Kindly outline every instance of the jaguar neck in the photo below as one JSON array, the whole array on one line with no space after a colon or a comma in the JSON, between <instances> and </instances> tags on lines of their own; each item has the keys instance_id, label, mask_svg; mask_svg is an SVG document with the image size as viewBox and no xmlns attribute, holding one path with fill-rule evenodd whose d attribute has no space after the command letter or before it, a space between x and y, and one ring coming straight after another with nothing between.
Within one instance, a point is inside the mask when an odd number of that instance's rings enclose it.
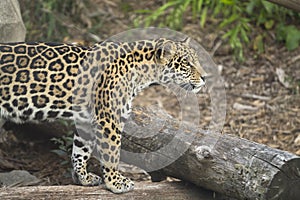
<instances>
[{"instance_id":1,"label":"jaguar neck","mask_svg":"<svg viewBox=\"0 0 300 200\"><path fill-rule=\"evenodd\" d=\"M122 48L125 52L125 63L127 63L127 67L131 68L134 75L135 93L140 91L145 88L154 83L158 83L160 71L156 63L154 58L155 54L155 40L142 40L134 42L127 43L123 43ZM119 51L121 52L120 57L124 59L123 51Z\"/></svg>"}]
</instances>

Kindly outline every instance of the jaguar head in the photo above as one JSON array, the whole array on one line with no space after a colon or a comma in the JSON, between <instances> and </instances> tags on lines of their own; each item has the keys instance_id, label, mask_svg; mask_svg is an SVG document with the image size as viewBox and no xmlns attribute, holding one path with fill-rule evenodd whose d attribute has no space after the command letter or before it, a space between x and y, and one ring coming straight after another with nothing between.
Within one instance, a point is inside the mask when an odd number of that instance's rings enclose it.
<instances>
[{"instance_id":1,"label":"jaguar head","mask_svg":"<svg viewBox=\"0 0 300 200\"><path fill-rule=\"evenodd\" d=\"M159 78L160 83L166 84L170 83L174 83L178 85L186 90L198 93L205 84L205 78L207 75L200 63L197 54L195 50L189 46L190 39L188 38L183 41L175 42L170 40L164 39L160 39L157 44L155 50L155 58L156 64L160 67L161 71Z\"/></svg>"}]
</instances>

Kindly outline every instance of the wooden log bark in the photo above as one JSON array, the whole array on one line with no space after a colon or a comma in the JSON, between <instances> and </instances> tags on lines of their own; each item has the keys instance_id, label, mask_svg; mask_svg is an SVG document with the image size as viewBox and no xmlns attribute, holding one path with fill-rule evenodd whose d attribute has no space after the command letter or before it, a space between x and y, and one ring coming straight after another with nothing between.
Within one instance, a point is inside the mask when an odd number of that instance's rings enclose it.
<instances>
[{"instance_id":1,"label":"wooden log bark","mask_svg":"<svg viewBox=\"0 0 300 200\"><path fill-rule=\"evenodd\" d=\"M291 9L295 11L300 12L300 1L298 0L267 0L269 1L276 4L281 5L289 9Z\"/></svg>"},{"instance_id":2,"label":"wooden log bark","mask_svg":"<svg viewBox=\"0 0 300 200\"><path fill-rule=\"evenodd\" d=\"M86 199L90 200L95 199L102 199L123 200L134 199L141 200L139 199L156 200L160 199L167 200L171 200L175 199L178 200L195 199L216 200L219 198L213 198L216 196L210 191L204 190L202 189L200 190L194 186L179 182L150 183L148 182L136 182L134 191L120 195L114 194L104 189L103 186L87 187L71 185L59 186L36 186L26 187L4 188L0 188L0 200L11 200L15 199L30 200L35 200L45 199L58 200L65 199L63 200Z\"/></svg>"},{"instance_id":3,"label":"wooden log bark","mask_svg":"<svg viewBox=\"0 0 300 200\"><path fill-rule=\"evenodd\" d=\"M168 160L174 160L174 162L164 168L157 170L155 174L162 174L174 177L191 182L198 186L202 187L233 197L240 199L258 199L262 200L267 199L298 199L300 196L300 157L293 154L250 141L225 134L223 135L216 133L202 131L191 125L187 124L180 125L179 121L165 114L155 110L143 110L132 112L133 119L128 122L125 128L125 134L122 139L122 148L126 151L120 156L124 161L141 167L147 170L152 169L155 165ZM180 146L188 146L187 150L177 159L176 157L172 158L172 152L176 152ZM161 152L157 150L173 142L178 144ZM157 134L150 138L153 134L152 130L159 130ZM189 134L196 134L192 141L189 137ZM134 156L130 155L130 151L139 153ZM152 128L147 129L147 126ZM163 127L156 127L163 125Z\"/></svg>"}]
</instances>

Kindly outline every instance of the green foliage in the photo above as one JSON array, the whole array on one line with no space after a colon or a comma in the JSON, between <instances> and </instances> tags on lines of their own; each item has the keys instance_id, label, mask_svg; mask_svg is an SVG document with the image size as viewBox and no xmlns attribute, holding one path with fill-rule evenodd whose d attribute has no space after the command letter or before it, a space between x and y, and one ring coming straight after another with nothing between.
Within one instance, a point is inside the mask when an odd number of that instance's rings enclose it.
<instances>
[{"instance_id":1,"label":"green foliage","mask_svg":"<svg viewBox=\"0 0 300 200\"><path fill-rule=\"evenodd\" d=\"M251 30L249 22L251 20L245 17L241 16L242 10L243 9L239 6L240 2L239 1L231 0L221 0L221 2L220 7L224 7L220 9L220 11L224 9L226 10L221 13L225 16L224 20L219 24L220 28L230 27L227 31L222 37L224 39L229 39L229 43L234 52L238 59L242 60L243 58L243 42L245 43L249 43L248 33Z\"/></svg>"},{"instance_id":2,"label":"green foliage","mask_svg":"<svg viewBox=\"0 0 300 200\"><path fill-rule=\"evenodd\" d=\"M208 1L206 0L174 0L170 0L156 10L155 11L147 10L139 10L136 12L140 14L144 14L148 15L143 19L145 20L141 21L138 18L136 22L135 20L135 25L138 26L142 21L147 28L149 26L154 22L159 21L158 27L159 26L164 26L166 25L174 29L179 29L182 27L183 19L183 15L188 8L192 5L192 14L194 18L196 18L198 14L202 12L202 8L204 1ZM207 8L206 11L203 11L202 23L204 26L206 16ZM163 18L163 20L159 20Z\"/></svg>"},{"instance_id":3,"label":"green foliage","mask_svg":"<svg viewBox=\"0 0 300 200\"><path fill-rule=\"evenodd\" d=\"M284 41L289 50L293 49L299 46L299 30L294 26L291 27L286 25L286 20L300 19L300 16L292 11L268 2L264 0L240 1L238 0L169 0L164 4L154 11L148 10L138 10L137 12L146 16L143 19L139 17L135 23L136 27L142 25L148 26L153 25L158 21L158 26L167 26L174 29L181 29L184 24L184 15L192 15L192 20L198 20L201 27L204 27L208 19L217 23L220 29L225 30L222 38L227 40L239 60L243 60L243 50L250 42L249 38L254 35L255 39L252 47L260 52L264 52L264 41L266 34L254 33L252 31L253 26L259 26L266 30L275 29L279 29L279 36L277 33L278 40ZM288 27L288 31L284 29ZM275 24L281 24L276 26Z\"/></svg>"},{"instance_id":4,"label":"green foliage","mask_svg":"<svg viewBox=\"0 0 300 200\"><path fill-rule=\"evenodd\" d=\"M295 27L294 25L290 25L286 26L282 24L279 24L277 30L277 39L281 41L285 41L286 46L288 50L293 50L297 48L299 46L300 42L300 30Z\"/></svg>"}]
</instances>

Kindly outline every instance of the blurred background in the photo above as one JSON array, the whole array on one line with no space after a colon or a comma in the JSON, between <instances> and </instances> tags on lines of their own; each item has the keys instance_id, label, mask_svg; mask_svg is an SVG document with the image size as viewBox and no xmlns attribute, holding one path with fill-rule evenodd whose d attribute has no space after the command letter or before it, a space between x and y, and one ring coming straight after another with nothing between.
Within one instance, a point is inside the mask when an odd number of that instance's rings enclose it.
<instances>
[{"instance_id":1,"label":"blurred background","mask_svg":"<svg viewBox=\"0 0 300 200\"><path fill-rule=\"evenodd\" d=\"M90 45L126 30L151 26L166 27L179 31L191 37L201 44L210 54L217 65L219 73L224 77L227 102L227 115L222 133L235 135L276 148L284 150L300 155L300 36L300 13L288 9L263 0L242 1L234 0L179 0L147 1L133 0L129 1L121 0L46 0L20 0L21 13L27 30L26 41L76 42L82 45ZM166 109L174 116L178 117L178 102L173 98L160 86L155 86L146 90L135 100L135 104L143 106L152 105L157 105ZM210 101L205 90L200 97L200 110L203 117L199 125L205 129L211 121ZM51 169L47 166L32 160L27 163L26 159L31 160L28 156L23 156L23 161L31 170L35 167L44 170L42 177L50 176ZM62 152L68 150L69 139L53 139L59 147L57 154L64 156ZM53 174L50 182L55 183L55 175L61 174L60 170ZM53 159L53 165L61 166L51 155L48 161ZM27 155L26 150L19 146L21 152Z\"/></svg>"}]
</instances>

